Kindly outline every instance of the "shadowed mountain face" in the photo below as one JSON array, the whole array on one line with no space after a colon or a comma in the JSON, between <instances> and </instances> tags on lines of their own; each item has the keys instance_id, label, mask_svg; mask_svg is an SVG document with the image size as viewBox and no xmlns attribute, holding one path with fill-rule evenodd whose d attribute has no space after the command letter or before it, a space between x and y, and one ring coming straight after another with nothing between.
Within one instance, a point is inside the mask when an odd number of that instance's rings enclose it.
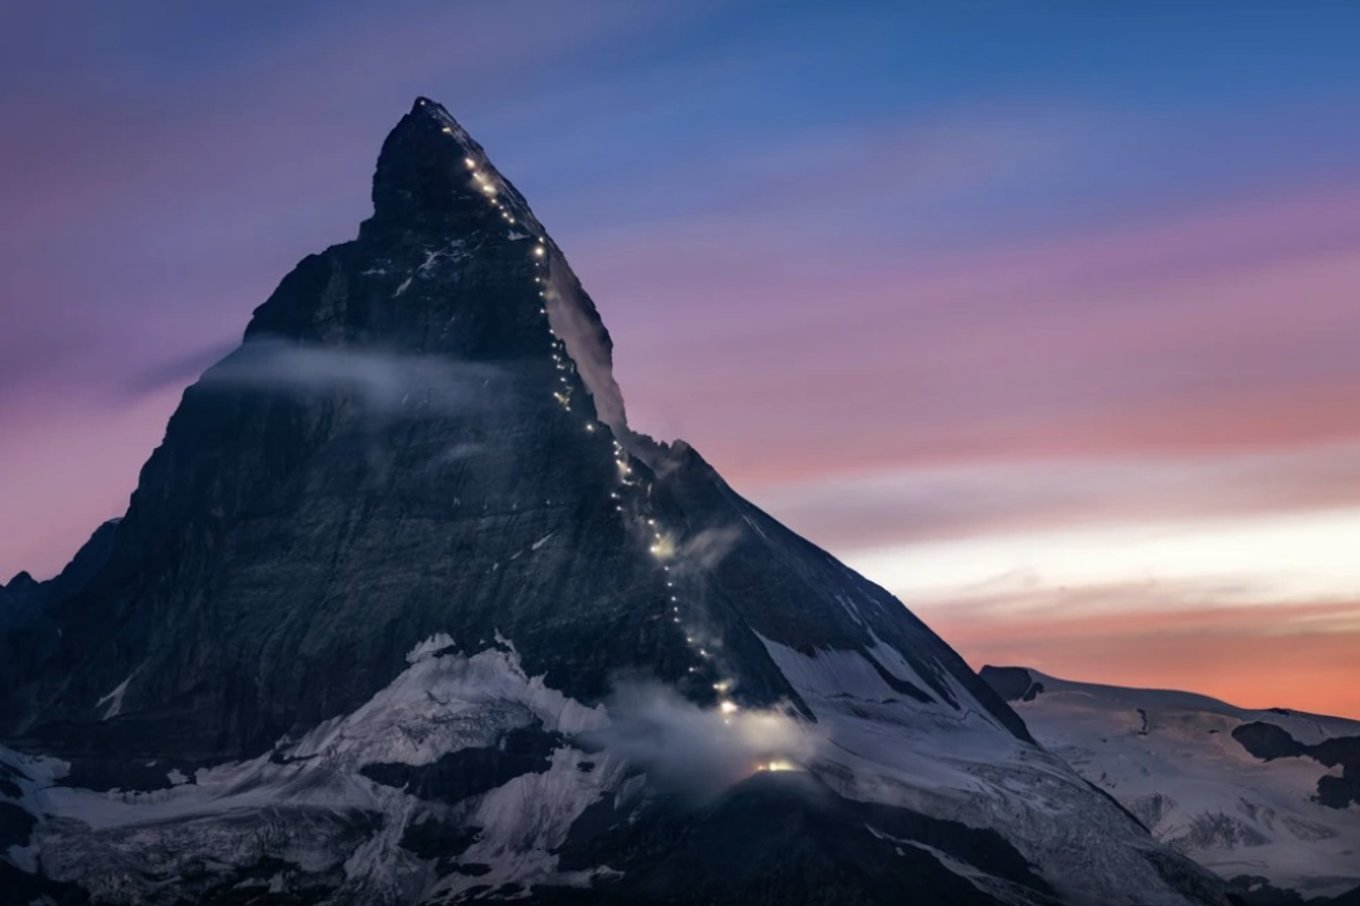
<instances>
[{"instance_id":1,"label":"shadowed mountain face","mask_svg":"<svg viewBox=\"0 0 1360 906\"><path fill-rule=\"evenodd\" d=\"M420 99L385 141L373 183L374 212L355 239L303 260L253 316L242 345L187 390L121 521L107 530L75 582L10 583L0 602L26 601L0 621L0 718L14 839L7 864L35 891L114 902L237 901L235 890L283 891L287 902L442 902L490 896L718 902L713 889L679 883L751 829L780 844L745 848L737 903L768 889L787 901L898 902L904 889L941 902L1218 902L1214 881L1150 841L1135 823L1036 745L1015 713L897 601L744 501L686 444L664 445L631 431L610 367L611 338L559 249L477 143L438 105Z\"/></svg>"}]
</instances>

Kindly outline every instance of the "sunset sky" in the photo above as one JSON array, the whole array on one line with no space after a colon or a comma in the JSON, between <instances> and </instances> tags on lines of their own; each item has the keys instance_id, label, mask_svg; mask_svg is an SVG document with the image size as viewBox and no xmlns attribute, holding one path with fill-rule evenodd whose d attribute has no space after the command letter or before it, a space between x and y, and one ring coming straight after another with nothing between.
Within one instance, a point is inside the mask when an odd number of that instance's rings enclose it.
<instances>
[{"instance_id":1,"label":"sunset sky","mask_svg":"<svg viewBox=\"0 0 1360 906\"><path fill-rule=\"evenodd\" d=\"M597 302L616 342L616 370L636 429L692 442L740 491L900 596L973 663L1019 663L1072 679L1199 690L1245 706L1286 706L1360 717L1360 54L1360 4L1303 2L1085 3L492 2L227 4L57 2L11 10L0 38L0 451L0 581L22 569L51 576L99 522L120 512L185 383L238 340L250 313L303 255L355 236L381 138L420 93L445 103L528 198Z\"/></svg>"}]
</instances>

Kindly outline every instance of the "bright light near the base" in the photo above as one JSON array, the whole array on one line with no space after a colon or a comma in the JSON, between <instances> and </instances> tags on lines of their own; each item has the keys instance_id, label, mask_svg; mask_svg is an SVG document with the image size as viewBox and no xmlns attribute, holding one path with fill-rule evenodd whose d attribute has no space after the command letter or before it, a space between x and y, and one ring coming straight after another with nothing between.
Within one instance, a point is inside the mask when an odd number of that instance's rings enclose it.
<instances>
[{"instance_id":1,"label":"bright light near the base","mask_svg":"<svg viewBox=\"0 0 1360 906\"><path fill-rule=\"evenodd\" d=\"M731 715L740 709L738 707L733 701L725 700L720 703L719 708L720 712L724 715Z\"/></svg>"},{"instance_id":2,"label":"bright light near the base","mask_svg":"<svg viewBox=\"0 0 1360 906\"><path fill-rule=\"evenodd\" d=\"M795 771L800 769L794 763L784 759L774 759L759 764L755 767L758 772L776 772Z\"/></svg>"}]
</instances>

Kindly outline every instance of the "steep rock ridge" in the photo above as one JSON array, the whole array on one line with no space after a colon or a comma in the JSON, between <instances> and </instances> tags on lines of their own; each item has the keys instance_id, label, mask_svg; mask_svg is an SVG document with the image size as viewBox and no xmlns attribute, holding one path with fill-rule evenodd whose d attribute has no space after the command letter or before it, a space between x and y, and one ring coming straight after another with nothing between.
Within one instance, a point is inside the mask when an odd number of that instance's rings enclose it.
<instances>
[{"instance_id":1,"label":"steep rock ridge","mask_svg":"<svg viewBox=\"0 0 1360 906\"><path fill-rule=\"evenodd\" d=\"M593 303L521 196L442 107L420 98L384 143L374 180L374 213L354 239L302 260L253 316L242 344L185 392L97 569L78 587L46 601L0 699L0 725L26 817L3 863L35 884L104 902L236 902L253 897L331 903L414 903L509 897L546 902L747 902L775 891L783 901L897 902L905 891L928 903L1222 903L1215 880L1154 843L1137 823L1032 740L1024 723L948 646L890 596L743 500L686 444L663 445L630 430L610 367L610 340ZM695 765L722 781L694 791ZM696 870L737 863L698 884Z\"/></svg>"},{"instance_id":2,"label":"steep rock ridge","mask_svg":"<svg viewBox=\"0 0 1360 906\"><path fill-rule=\"evenodd\" d=\"M45 581L36 581L26 572L21 572L6 585L0 586L0 689L14 690L36 673L50 655L60 636L60 624L52 613L63 602L82 591L104 566L110 555L118 521L114 519L102 524L81 547L70 562L57 576ZM32 706L11 692L0 697L0 724L6 724L16 710Z\"/></svg>"},{"instance_id":3,"label":"steep rock ridge","mask_svg":"<svg viewBox=\"0 0 1360 906\"><path fill-rule=\"evenodd\" d=\"M25 571L21 571L7 584L0 584L0 627L11 625L36 616L46 604L64 599L78 592L103 566L107 559L118 520L114 519L100 525L76 553L72 560L57 576L45 581L38 581Z\"/></svg>"},{"instance_id":4,"label":"steep rock ridge","mask_svg":"<svg viewBox=\"0 0 1360 906\"><path fill-rule=\"evenodd\" d=\"M1206 696L1174 691L1133 689L1065 681L1022 667L988 667L980 675L1017 708L1039 741L1136 814L1158 838L1229 879L1264 904L1271 889L1286 903L1293 897L1333 896L1360 886L1360 809L1344 799L1360 722L1282 709L1255 710L1239 708Z\"/></svg>"}]
</instances>

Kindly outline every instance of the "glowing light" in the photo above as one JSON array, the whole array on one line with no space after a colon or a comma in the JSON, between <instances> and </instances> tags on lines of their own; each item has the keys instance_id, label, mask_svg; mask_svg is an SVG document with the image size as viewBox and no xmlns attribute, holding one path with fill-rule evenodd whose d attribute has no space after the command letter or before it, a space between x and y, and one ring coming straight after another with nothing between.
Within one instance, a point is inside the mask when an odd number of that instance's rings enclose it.
<instances>
[{"instance_id":1,"label":"glowing light","mask_svg":"<svg viewBox=\"0 0 1360 906\"><path fill-rule=\"evenodd\" d=\"M539 245L535 247L534 252L535 256L542 257L546 254L546 250L544 246Z\"/></svg>"},{"instance_id":2,"label":"glowing light","mask_svg":"<svg viewBox=\"0 0 1360 906\"><path fill-rule=\"evenodd\" d=\"M467 168L471 170L475 170L476 166L476 162L471 158L465 158L464 162Z\"/></svg>"},{"instance_id":3,"label":"glowing light","mask_svg":"<svg viewBox=\"0 0 1360 906\"><path fill-rule=\"evenodd\" d=\"M495 187L491 185L487 184L482 186L482 191L489 195L495 195L497 191Z\"/></svg>"},{"instance_id":4,"label":"glowing light","mask_svg":"<svg viewBox=\"0 0 1360 906\"><path fill-rule=\"evenodd\" d=\"M755 767L758 772L775 772L794 771L798 770L797 765L785 759L774 759L759 764Z\"/></svg>"},{"instance_id":5,"label":"glowing light","mask_svg":"<svg viewBox=\"0 0 1360 906\"><path fill-rule=\"evenodd\" d=\"M719 711L724 715L730 715L739 710L738 706L733 702L729 700L725 700L719 703Z\"/></svg>"},{"instance_id":6,"label":"glowing light","mask_svg":"<svg viewBox=\"0 0 1360 906\"><path fill-rule=\"evenodd\" d=\"M724 680L713 684L713 689L720 693L724 693L730 689L732 684L730 680Z\"/></svg>"},{"instance_id":7,"label":"glowing light","mask_svg":"<svg viewBox=\"0 0 1360 906\"><path fill-rule=\"evenodd\" d=\"M453 130L448 126L444 126L441 131L446 134L453 134Z\"/></svg>"}]
</instances>

